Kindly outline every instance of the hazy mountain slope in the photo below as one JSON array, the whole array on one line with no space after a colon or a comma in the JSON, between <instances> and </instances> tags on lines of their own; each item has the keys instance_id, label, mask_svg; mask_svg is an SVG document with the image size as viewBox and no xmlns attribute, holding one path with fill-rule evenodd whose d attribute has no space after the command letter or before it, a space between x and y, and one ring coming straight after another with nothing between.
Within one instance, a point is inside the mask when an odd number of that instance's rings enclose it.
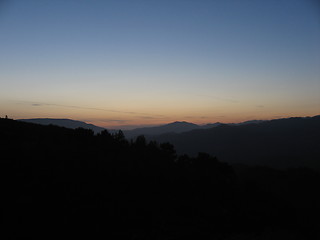
<instances>
[{"instance_id":1,"label":"hazy mountain slope","mask_svg":"<svg viewBox=\"0 0 320 240\"><path fill-rule=\"evenodd\" d=\"M224 123L217 122L215 123L210 123L200 126L201 129L206 129L221 126L219 125L224 125Z\"/></svg>"},{"instance_id":2,"label":"hazy mountain slope","mask_svg":"<svg viewBox=\"0 0 320 240\"><path fill-rule=\"evenodd\" d=\"M127 138L132 138L141 135L149 136L152 135L158 135L166 133L180 133L189 131L200 128L198 125L192 123L186 122L175 122L164 125L153 127L139 128L131 130L127 130L123 132Z\"/></svg>"},{"instance_id":3,"label":"hazy mountain slope","mask_svg":"<svg viewBox=\"0 0 320 240\"><path fill-rule=\"evenodd\" d=\"M178 121L171 123L159 126L151 127L138 128L131 130L125 130L123 131L126 137L128 138L132 138L136 137L140 135L151 136L173 133L181 133L190 131L198 129L205 129L217 127L223 125L245 125L253 123L259 123L266 122L263 120L250 120L252 121L248 121L239 123L222 123L218 122L214 123L210 123L203 125L198 125L196 124L183 121L181 122Z\"/></svg>"},{"instance_id":4,"label":"hazy mountain slope","mask_svg":"<svg viewBox=\"0 0 320 240\"><path fill-rule=\"evenodd\" d=\"M41 118L36 118L34 119L19 119L19 121L34 123L45 125L50 125L50 124L63 127L74 129L79 128L90 129L94 131L96 133L98 133L105 129L101 127L96 126L92 124L88 124L84 122L80 121L73 120L69 119L61 119Z\"/></svg>"},{"instance_id":5,"label":"hazy mountain slope","mask_svg":"<svg viewBox=\"0 0 320 240\"><path fill-rule=\"evenodd\" d=\"M263 122L259 122L259 124L235 125L223 125L213 128L195 130L179 134L165 134L160 136L156 136L149 138L161 142L171 142L176 148L178 153L185 153L194 155L200 152L205 152L217 156L220 160L235 163L240 163L266 165L276 167L303 166L320 167L320 131L320 116L306 118L292 118L275 120Z\"/></svg>"}]
</instances>

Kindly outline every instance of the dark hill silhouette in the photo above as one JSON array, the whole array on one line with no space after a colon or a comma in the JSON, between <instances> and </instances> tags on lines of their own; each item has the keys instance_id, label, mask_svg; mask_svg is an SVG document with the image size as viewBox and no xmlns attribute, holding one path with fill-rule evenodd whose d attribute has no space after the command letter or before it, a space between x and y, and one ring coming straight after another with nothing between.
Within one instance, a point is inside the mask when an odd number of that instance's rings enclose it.
<instances>
[{"instance_id":1,"label":"dark hill silhouette","mask_svg":"<svg viewBox=\"0 0 320 240\"><path fill-rule=\"evenodd\" d=\"M172 144L164 143L148 142L142 135L131 141L126 140L122 132L110 134L107 130L95 135L92 130L80 128L72 129L50 125L42 125L0 118L0 136L1 156L0 160L1 192L1 236L5 239L55 239L63 237L73 239L79 238L94 239L187 239L218 239L222 240L241 239L319 239L320 213L320 197L318 193L320 182L320 173L304 168L280 170L264 167L251 167L240 165L232 167L205 153L199 153L195 158L184 155L178 157ZM283 125L289 125L287 121L275 121L276 127L283 129ZM308 121L311 128L318 127L313 118ZM307 139L310 133L303 124L305 133L302 137ZM291 119L293 125L305 119ZM236 127L222 126L214 129L228 129ZM268 131L273 128L274 123L270 123ZM249 124L247 134L252 135ZM293 129L284 129L282 134ZM237 145L231 144L230 151ZM256 141L260 141L259 132Z\"/></svg>"},{"instance_id":2,"label":"dark hill silhouette","mask_svg":"<svg viewBox=\"0 0 320 240\"><path fill-rule=\"evenodd\" d=\"M149 136L152 135L158 135L166 133L181 133L200 128L201 127L195 124L183 121L181 122L177 121L175 122L159 126L153 127L138 128L136 129L124 131L125 136L128 138L132 138L141 135Z\"/></svg>"},{"instance_id":3,"label":"dark hill silhouette","mask_svg":"<svg viewBox=\"0 0 320 240\"><path fill-rule=\"evenodd\" d=\"M224 123L218 122L211 124L213 123L205 124L207 125L202 125L200 129L206 129L215 127L223 125L237 126L242 125L246 125L255 123L256 124L262 123L267 121L269 120L248 120L250 121L246 121L237 123Z\"/></svg>"},{"instance_id":4,"label":"dark hill silhouette","mask_svg":"<svg viewBox=\"0 0 320 240\"><path fill-rule=\"evenodd\" d=\"M169 142L175 145L177 152L181 154L185 153L195 155L199 152L206 152L216 156L223 161L231 163L240 163L278 167L305 166L316 167L320 169L320 115L314 117L281 119L262 122L255 124L221 125L217 127L208 129L200 129L178 134L171 133L153 137L151 139L161 142Z\"/></svg>"},{"instance_id":5,"label":"dark hill silhouette","mask_svg":"<svg viewBox=\"0 0 320 240\"><path fill-rule=\"evenodd\" d=\"M183 121L177 121L163 125L152 127L137 128L130 130L123 130L123 132L128 139L134 138L140 135L151 136L166 134L171 133L181 133L186 132L197 129L204 129L216 127L225 124L219 122L215 123L211 123L203 125L199 125ZM93 130L96 134L106 129L101 127L86 123L82 121L67 119L40 118L34 118L32 119L17 119L21 121L40 124L45 125L50 125L50 124L54 125L73 129L80 128L89 129ZM244 125L249 124L253 122L264 122L261 120L254 120L238 123L228 123L228 125ZM109 133L115 133L119 131L115 129L108 129Z\"/></svg>"},{"instance_id":6,"label":"dark hill silhouette","mask_svg":"<svg viewBox=\"0 0 320 240\"><path fill-rule=\"evenodd\" d=\"M215 127L225 124L223 123L218 122L214 123L209 123L201 126L201 129L206 129Z\"/></svg>"},{"instance_id":7,"label":"dark hill silhouette","mask_svg":"<svg viewBox=\"0 0 320 240\"><path fill-rule=\"evenodd\" d=\"M19 119L17 120L31 123L35 123L45 125L50 125L50 124L63 127L74 129L79 128L90 129L94 131L96 133L98 133L106 129L101 127L100 127L80 121L68 119L61 119L43 118L35 118L31 119Z\"/></svg>"},{"instance_id":8,"label":"dark hill silhouette","mask_svg":"<svg viewBox=\"0 0 320 240\"><path fill-rule=\"evenodd\" d=\"M206 129L216 127L222 125L245 125L253 123L260 123L265 121L263 120L253 120L244 122L236 123L222 123L218 122L214 123L210 123L203 125L198 125L193 123L182 121L180 122L178 121L171 123L163 125L152 127L137 128L132 130L127 130L123 131L126 137L130 139L136 137L140 135L149 136L153 136L165 134L176 133L182 133L198 129Z\"/></svg>"}]
</instances>

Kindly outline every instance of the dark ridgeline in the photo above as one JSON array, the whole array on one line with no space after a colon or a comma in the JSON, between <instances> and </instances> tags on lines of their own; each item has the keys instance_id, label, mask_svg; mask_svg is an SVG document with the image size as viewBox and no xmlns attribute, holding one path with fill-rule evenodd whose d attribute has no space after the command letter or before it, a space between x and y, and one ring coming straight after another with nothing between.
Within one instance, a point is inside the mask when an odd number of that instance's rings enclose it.
<instances>
[{"instance_id":1,"label":"dark ridgeline","mask_svg":"<svg viewBox=\"0 0 320 240\"><path fill-rule=\"evenodd\" d=\"M195 157L198 152L206 152L217 157L220 161L225 161L231 164L239 164L262 165L278 168L297 167L307 167L320 169L320 116L279 119L268 121L254 121L250 125L250 121L239 124L224 124L212 128L195 130L178 134L172 133L159 136L149 137L148 139L160 142L167 141L173 144L179 154L188 154Z\"/></svg>"},{"instance_id":2,"label":"dark ridgeline","mask_svg":"<svg viewBox=\"0 0 320 240\"><path fill-rule=\"evenodd\" d=\"M197 157L177 156L173 145L166 143L147 142L145 138L141 136L134 141L127 141L121 132L111 135L106 130L95 136L92 130L78 129L74 130L55 126L46 126L16 121L2 118L0 122L1 164L1 205L3 234L9 234L11 238L26 237L46 239L50 237L61 238L73 238L84 237L92 239L249 239L316 239L320 237L319 230L320 199L318 195L320 179L319 173L307 168L280 170L264 167L238 166L234 168L205 153L199 153Z\"/></svg>"},{"instance_id":3,"label":"dark ridgeline","mask_svg":"<svg viewBox=\"0 0 320 240\"><path fill-rule=\"evenodd\" d=\"M26 122L39 124L46 125L54 125L69 128L73 129L80 128L89 129L93 130L96 134L101 132L102 131L107 129L100 127L80 121L69 119L63 119L43 118L34 118L32 119L17 119L20 121Z\"/></svg>"},{"instance_id":4,"label":"dark ridgeline","mask_svg":"<svg viewBox=\"0 0 320 240\"><path fill-rule=\"evenodd\" d=\"M124 132L125 136L129 139L134 138L140 135L148 136L152 136L157 135L168 133L180 133L190 131L192 130L201 128L200 126L192 123L186 122L174 122L168 124L152 127L137 128L132 130L125 130Z\"/></svg>"}]
</instances>

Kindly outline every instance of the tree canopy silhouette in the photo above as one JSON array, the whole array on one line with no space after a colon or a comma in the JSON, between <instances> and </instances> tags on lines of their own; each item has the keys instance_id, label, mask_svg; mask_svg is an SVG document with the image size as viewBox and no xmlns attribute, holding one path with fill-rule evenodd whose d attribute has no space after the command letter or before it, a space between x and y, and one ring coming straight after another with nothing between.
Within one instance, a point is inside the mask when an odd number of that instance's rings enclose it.
<instances>
[{"instance_id":1,"label":"tree canopy silhouette","mask_svg":"<svg viewBox=\"0 0 320 240\"><path fill-rule=\"evenodd\" d=\"M318 188L320 181L319 173L309 169L299 169L277 170L265 167L231 166L205 153L200 153L194 157L177 155L173 145L166 143L148 142L142 135L133 141L126 140L122 132L111 134L106 130L94 136L93 131L79 128L74 130L51 125L46 126L0 118L0 141L2 152L1 162L2 190L2 225L11 238L28 237L60 236L66 234L73 238L83 236L94 238L102 237L136 239L193 239L197 238L214 239L257 239L268 236L272 238L282 236L311 239L318 233L319 220L313 220L320 214Z\"/></svg>"}]
</instances>

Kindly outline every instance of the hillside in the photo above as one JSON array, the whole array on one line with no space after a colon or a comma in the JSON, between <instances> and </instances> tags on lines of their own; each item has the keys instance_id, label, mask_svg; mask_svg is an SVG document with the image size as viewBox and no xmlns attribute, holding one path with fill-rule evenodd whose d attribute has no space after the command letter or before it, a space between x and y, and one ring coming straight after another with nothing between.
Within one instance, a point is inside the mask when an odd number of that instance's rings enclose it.
<instances>
[{"instance_id":1,"label":"hillside","mask_svg":"<svg viewBox=\"0 0 320 240\"><path fill-rule=\"evenodd\" d=\"M268 239L319 239L319 230L320 198L316 191L320 183L320 174L309 169L290 169L281 171L263 167L231 166L205 153L199 154L195 157L177 156L172 145L167 143L147 142L144 137L139 137L134 141L127 141L121 133L109 134L106 130L95 136L92 130L80 129L75 130L51 125L47 126L0 118L0 143L2 150L0 174L3 180L1 204L3 235L7 234L13 239L30 239L57 238L63 236L70 238L121 239L216 239L226 240L237 239L259 240Z\"/></svg>"},{"instance_id":2,"label":"hillside","mask_svg":"<svg viewBox=\"0 0 320 240\"><path fill-rule=\"evenodd\" d=\"M176 148L178 153L195 155L199 152L206 152L218 157L220 160L232 163L242 163L254 165L265 165L275 167L283 167L306 166L320 168L320 115L314 117L281 119L250 124L224 125L208 129L200 129L178 134L171 133L153 137L151 139L161 142L171 142Z\"/></svg>"},{"instance_id":3,"label":"hillside","mask_svg":"<svg viewBox=\"0 0 320 240\"><path fill-rule=\"evenodd\" d=\"M200 128L201 127L197 125L192 123L186 122L174 122L172 123L171 123L159 126L153 127L138 128L131 130L127 130L123 131L126 137L130 139L136 137L140 135L150 136L155 135L159 135L167 133L180 133L189 131Z\"/></svg>"},{"instance_id":4,"label":"hillside","mask_svg":"<svg viewBox=\"0 0 320 240\"><path fill-rule=\"evenodd\" d=\"M26 122L39 124L46 125L54 125L69 128L74 129L79 128L90 129L94 131L96 133L98 133L106 129L101 127L100 127L80 121L68 119L62 119L44 118L35 118L31 119L17 119L20 121Z\"/></svg>"}]
</instances>

